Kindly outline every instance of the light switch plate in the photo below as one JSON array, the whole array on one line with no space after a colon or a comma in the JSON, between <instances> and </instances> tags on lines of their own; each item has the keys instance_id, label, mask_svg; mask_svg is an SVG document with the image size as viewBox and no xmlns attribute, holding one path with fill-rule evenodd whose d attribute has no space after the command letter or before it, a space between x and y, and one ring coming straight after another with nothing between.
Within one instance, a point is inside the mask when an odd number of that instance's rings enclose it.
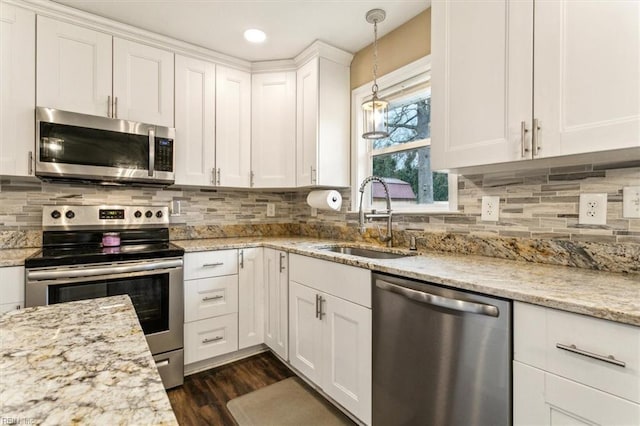
<instances>
[{"instance_id":1,"label":"light switch plate","mask_svg":"<svg viewBox=\"0 0 640 426\"><path fill-rule=\"evenodd\" d=\"M606 225L607 209L607 193L585 193L580 194L579 211L579 224Z\"/></svg>"},{"instance_id":2,"label":"light switch plate","mask_svg":"<svg viewBox=\"0 0 640 426\"><path fill-rule=\"evenodd\" d=\"M632 186L628 187L623 187L623 218L640 218L640 186Z\"/></svg>"},{"instance_id":3,"label":"light switch plate","mask_svg":"<svg viewBox=\"0 0 640 426\"><path fill-rule=\"evenodd\" d=\"M499 219L499 208L500 196L482 196L481 219L483 221L492 221L497 222Z\"/></svg>"}]
</instances>

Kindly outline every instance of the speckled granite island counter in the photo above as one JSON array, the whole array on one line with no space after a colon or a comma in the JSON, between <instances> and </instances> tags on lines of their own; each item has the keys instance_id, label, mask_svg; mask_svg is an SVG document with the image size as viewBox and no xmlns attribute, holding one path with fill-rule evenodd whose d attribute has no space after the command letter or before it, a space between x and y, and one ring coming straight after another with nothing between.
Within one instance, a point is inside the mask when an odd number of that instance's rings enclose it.
<instances>
[{"instance_id":1,"label":"speckled granite island counter","mask_svg":"<svg viewBox=\"0 0 640 426\"><path fill-rule=\"evenodd\" d=\"M95 424L178 425L131 302L128 296L115 296L107 298L87 300L26 309L5 314L0 319L0 422L8 424Z\"/></svg>"}]
</instances>

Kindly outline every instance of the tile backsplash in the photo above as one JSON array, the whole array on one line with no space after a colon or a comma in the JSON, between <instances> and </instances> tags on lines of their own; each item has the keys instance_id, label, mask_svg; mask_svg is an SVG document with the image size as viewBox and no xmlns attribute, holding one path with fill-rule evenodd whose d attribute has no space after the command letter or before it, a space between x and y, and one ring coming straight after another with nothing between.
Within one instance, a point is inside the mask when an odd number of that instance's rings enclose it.
<instances>
[{"instance_id":1,"label":"tile backsplash","mask_svg":"<svg viewBox=\"0 0 640 426\"><path fill-rule=\"evenodd\" d=\"M586 165L545 169L459 176L458 185L459 212L431 214L395 214L394 219L394 245L405 247L410 234L417 237L419 249L483 255L535 262L549 263L625 272L640 272L640 219L622 218L622 188L640 184L640 160L623 163L604 165ZM104 187L97 185L44 183L34 181L3 179L0 183L0 248L39 246L41 236L41 205L46 204L114 204L169 205L173 201L181 201L181 215L171 217L171 239L184 239L241 236L270 236L295 235L377 243L378 230L375 223L368 224L365 236L357 232L357 213L350 212L350 190L342 190L343 206L340 212L319 211L317 217L312 217L305 200L309 190L273 191L228 189ZM607 225L578 225L579 193L608 193ZM479 219L482 195L500 196L500 218L498 222L484 222ZM267 202L275 205L275 217L267 217Z\"/></svg>"}]
</instances>

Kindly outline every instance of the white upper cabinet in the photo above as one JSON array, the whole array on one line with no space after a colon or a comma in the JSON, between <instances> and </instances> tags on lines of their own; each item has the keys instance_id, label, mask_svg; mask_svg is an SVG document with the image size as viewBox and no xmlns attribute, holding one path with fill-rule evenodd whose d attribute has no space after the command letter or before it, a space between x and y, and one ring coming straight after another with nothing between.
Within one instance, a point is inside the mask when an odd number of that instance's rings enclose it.
<instances>
[{"instance_id":1,"label":"white upper cabinet","mask_svg":"<svg viewBox=\"0 0 640 426\"><path fill-rule=\"evenodd\" d=\"M251 118L251 77L250 73L221 66L217 66L216 75L216 141L217 185L231 187L249 187L251 180L251 132L250 128Z\"/></svg>"},{"instance_id":2,"label":"white upper cabinet","mask_svg":"<svg viewBox=\"0 0 640 426\"><path fill-rule=\"evenodd\" d=\"M28 176L33 174L32 163L34 144L35 74L35 13L4 3L0 3L0 143L0 175Z\"/></svg>"},{"instance_id":3,"label":"white upper cabinet","mask_svg":"<svg viewBox=\"0 0 640 426\"><path fill-rule=\"evenodd\" d=\"M175 184L180 185L190 185L207 186L215 184L215 65L208 62L182 56L176 54L175 79L175 114L176 140L181 141L176 147L176 173Z\"/></svg>"},{"instance_id":4,"label":"white upper cabinet","mask_svg":"<svg viewBox=\"0 0 640 426\"><path fill-rule=\"evenodd\" d=\"M174 62L172 52L113 37L109 34L38 15L37 24L37 105L86 114L125 119L172 127L174 123Z\"/></svg>"},{"instance_id":5,"label":"white upper cabinet","mask_svg":"<svg viewBox=\"0 0 640 426\"><path fill-rule=\"evenodd\" d=\"M640 147L640 3L619 1L526 1L503 0L467 2L443 1L432 5L432 100L432 161L435 169L449 169L636 147Z\"/></svg>"},{"instance_id":6,"label":"white upper cabinet","mask_svg":"<svg viewBox=\"0 0 640 426\"><path fill-rule=\"evenodd\" d=\"M144 45L134 42L118 38L113 38L113 88L115 117L170 127L174 127L174 56L172 52Z\"/></svg>"},{"instance_id":7,"label":"white upper cabinet","mask_svg":"<svg viewBox=\"0 0 640 426\"><path fill-rule=\"evenodd\" d=\"M37 105L74 112L107 117L112 115L112 35L38 15L37 22Z\"/></svg>"},{"instance_id":8,"label":"white upper cabinet","mask_svg":"<svg viewBox=\"0 0 640 426\"><path fill-rule=\"evenodd\" d=\"M350 118L349 112L350 100L350 85L349 66L338 63L323 57L314 57L297 70L297 84L296 121L297 127L296 146L297 186L349 186Z\"/></svg>"},{"instance_id":9,"label":"white upper cabinet","mask_svg":"<svg viewBox=\"0 0 640 426\"><path fill-rule=\"evenodd\" d=\"M252 75L252 132L251 149L253 180L252 187L294 187L296 178L295 174L296 130L296 72L285 72L257 74Z\"/></svg>"}]
</instances>

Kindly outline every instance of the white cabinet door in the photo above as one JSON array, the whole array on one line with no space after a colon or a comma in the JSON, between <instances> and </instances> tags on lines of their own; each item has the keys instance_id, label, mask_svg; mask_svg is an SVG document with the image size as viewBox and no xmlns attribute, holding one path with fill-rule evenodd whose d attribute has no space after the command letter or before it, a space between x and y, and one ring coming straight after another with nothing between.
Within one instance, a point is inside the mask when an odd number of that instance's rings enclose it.
<instances>
[{"instance_id":1,"label":"white cabinet door","mask_svg":"<svg viewBox=\"0 0 640 426\"><path fill-rule=\"evenodd\" d=\"M312 59L297 70L296 85L297 94L296 113L297 134L296 139L297 160L296 185L301 186L319 185L330 186L349 186L349 174L350 121L349 112L349 67L320 57Z\"/></svg>"},{"instance_id":2,"label":"white cabinet door","mask_svg":"<svg viewBox=\"0 0 640 426\"><path fill-rule=\"evenodd\" d=\"M319 315L319 304L322 293L316 290L298 283L290 281L289 312L290 359L291 365L297 369L314 383L321 384L323 355L323 322Z\"/></svg>"},{"instance_id":3,"label":"white cabinet door","mask_svg":"<svg viewBox=\"0 0 640 426\"><path fill-rule=\"evenodd\" d=\"M640 424L640 405L627 400L543 371L514 360L514 425L549 425L553 426L562 425L635 425Z\"/></svg>"},{"instance_id":4,"label":"white cabinet door","mask_svg":"<svg viewBox=\"0 0 640 426\"><path fill-rule=\"evenodd\" d=\"M318 60L317 57L301 67L297 72L297 81L296 88L297 92L296 113L297 134L296 141L296 150L297 162L296 180L297 186L305 186L315 184L317 177L317 149L318 127Z\"/></svg>"},{"instance_id":5,"label":"white cabinet door","mask_svg":"<svg viewBox=\"0 0 640 426\"><path fill-rule=\"evenodd\" d=\"M113 85L114 105L114 117L169 127L174 127L174 53L115 37L113 41Z\"/></svg>"},{"instance_id":6,"label":"white cabinet door","mask_svg":"<svg viewBox=\"0 0 640 426\"><path fill-rule=\"evenodd\" d=\"M204 186L215 185L215 65L209 62L182 56L176 54L175 75L175 115L176 139L181 142L177 144L175 153L176 167L175 183L179 185L193 185Z\"/></svg>"},{"instance_id":7,"label":"white cabinet door","mask_svg":"<svg viewBox=\"0 0 640 426\"><path fill-rule=\"evenodd\" d=\"M239 268L238 272L239 292L239 303L238 307L239 319L239 349L260 344L264 342L264 304L264 273L263 248L248 248L239 250Z\"/></svg>"},{"instance_id":8,"label":"white cabinet door","mask_svg":"<svg viewBox=\"0 0 640 426\"><path fill-rule=\"evenodd\" d=\"M533 45L533 0L513 1L508 0L490 1L483 0L471 2L443 1L434 2L432 6L432 141L431 148L433 169L442 169L513 161L532 157L523 149L529 149L531 132L521 133L521 124L525 123L530 130L532 117Z\"/></svg>"},{"instance_id":9,"label":"white cabinet door","mask_svg":"<svg viewBox=\"0 0 640 426\"><path fill-rule=\"evenodd\" d=\"M0 175L28 176L33 174L32 163L34 144L35 72L35 14L31 11L0 2L0 85L1 89L0 102Z\"/></svg>"},{"instance_id":10,"label":"white cabinet door","mask_svg":"<svg viewBox=\"0 0 640 426\"><path fill-rule=\"evenodd\" d=\"M266 344L277 354L284 359L288 361L288 302L289 298L288 293L289 289L288 276L288 258L286 252L265 248L264 250L265 308L266 312L265 319L265 332L264 339Z\"/></svg>"},{"instance_id":11,"label":"white cabinet door","mask_svg":"<svg viewBox=\"0 0 640 426\"><path fill-rule=\"evenodd\" d=\"M229 68L218 66L216 72L216 165L219 175L218 185L230 187L249 187L251 182L250 174L251 162L251 133L250 129L251 99L251 78L250 73Z\"/></svg>"},{"instance_id":12,"label":"white cabinet door","mask_svg":"<svg viewBox=\"0 0 640 426\"><path fill-rule=\"evenodd\" d=\"M112 37L107 34L42 16L37 16L37 105L69 111L107 117L110 112L110 98L112 94Z\"/></svg>"},{"instance_id":13,"label":"white cabinet door","mask_svg":"<svg viewBox=\"0 0 640 426\"><path fill-rule=\"evenodd\" d=\"M636 1L577 1L559 0L535 2L534 117L540 120L539 143L540 147L539 156L543 157L609 150L621 148L640 147L640 3Z\"/></svg>"},{"instance_id":14,"label":"white cabinet door","mask_svg":"<svg viewBox=\"0 0 640 426\"><path fill-rule=\"evenodd\" d=\"M2 285L2 290L0 293L0 311L4 312L8 310L16 309L19 306L24 308L25 292L25 284L24 279L25 271L23 266L17 266L15 267L0 267L0 282Z\"/></svg>"},{"instance_id":15,"label":"white cabinet door","mask_svg":"<svg viewBox=\"0 0 640 426\"><path fill-rule=\"evenodd\" d=\"M371 424L372 372L372 323L371 310L331 295L323 294L320 307L320 312L323 319L324 327L322 340L323 356L323 375L321 383L322 389L332 398L355 415L366 424Z\"/></svg>"},{"instance_id":16,"label":"white cabinet door","mask_svg":"<svg viewBox=\"0 0 640 426\"><path fill-rule=\"evenodd\" d=\"M255 74L252 77L252 139L251 143L252 171L254 176L253 187L261 187L282 188L295 186L296 118L296 79L295 72L280 72L276 73Z\"/></svg>"}]
</instances>

